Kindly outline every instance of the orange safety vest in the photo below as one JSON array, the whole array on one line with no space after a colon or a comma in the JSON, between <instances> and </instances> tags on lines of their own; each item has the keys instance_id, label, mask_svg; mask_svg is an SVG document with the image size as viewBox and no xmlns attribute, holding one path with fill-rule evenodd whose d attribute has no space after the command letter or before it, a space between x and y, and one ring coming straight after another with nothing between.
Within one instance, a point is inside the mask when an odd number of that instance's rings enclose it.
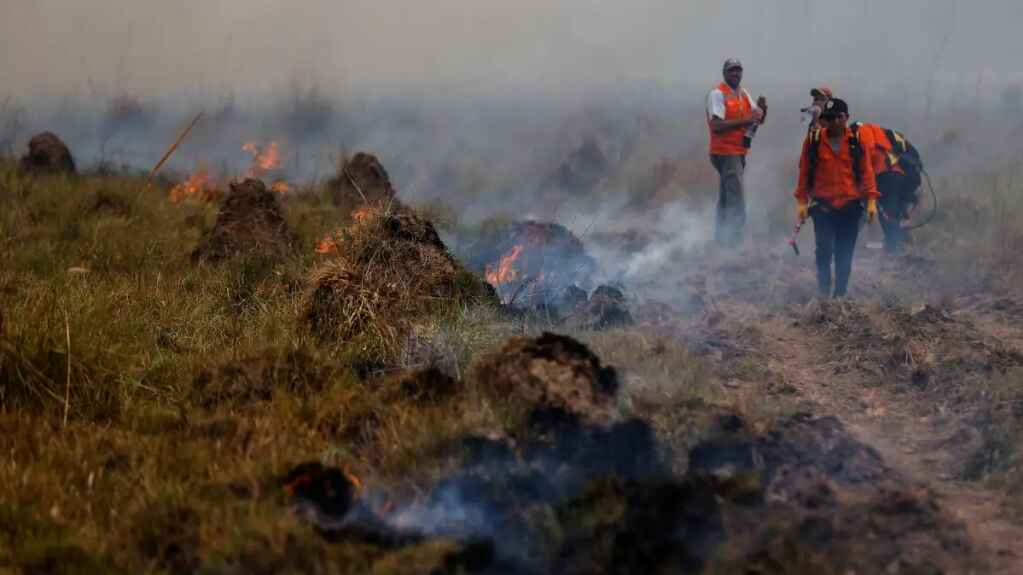
<instances>
[{"instance_id":1,"label":"orange safety vest","mask_svg":"<svg viewBox=\"0 0 1023 575\"><path fill-rule=\"evenodd\" d=\"M743 139L746 127L737 127L720 132L714 132L710 127L711 118L708 111L708 128L710 132L710 155L745 155L748 150L743 144ZM725 114L725 120L732 120L747 117L752 113L752 105L748 96L745 91L741 90L737 93L725 82L721 82L717 88L724 94Z\"/></svg>"}]
</instances>

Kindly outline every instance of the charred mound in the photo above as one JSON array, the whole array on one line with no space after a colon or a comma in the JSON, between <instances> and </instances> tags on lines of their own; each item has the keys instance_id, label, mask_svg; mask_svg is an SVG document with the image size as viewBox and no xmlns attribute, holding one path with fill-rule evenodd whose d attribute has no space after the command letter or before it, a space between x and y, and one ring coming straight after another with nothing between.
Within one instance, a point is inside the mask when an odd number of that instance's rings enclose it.
<instances>
[{"instance_id":1,"label":"charred mound","mask_svg":"<svg viewBox=\"0 0 1023 575\"><path fill-rule=\"evenodd\" d=\"M869 494L851 496L848 503L827 505L801 512L776 506L757 510L746 518L751 526L769 512L775 525L787 524L782 530L762 529L754 538L749 553L739 560L743 573L783 574L790 573L899 573L921 575L944 573L989 573L987 563L975 552L964 524L941 509L937 495L917 488L884 486Z\"/></svg>"},{"instance_id":2,"label":"charred mound","mask_svg":"<svg viewBox=\"0 0 1023 575\"><path fill-rule=\"evenodd\" d=\"M402 337L409 332L414 322L429 314L459 303L497 303L493 289L480 278L465 269L448 251L430 222L404 207L398 206L395 211L369 210L350 227L339 233L335 240L338 247L329 259L313 270L308 279L308 289L304 301L303 321L320 338L348 341L367 335L364 344L383 359L397 352Z\"/></svg>"},{"instance_id":3,"label":"charred mound","mask_svg":"<svg viewBox=\"0 0 1023 575\"><path fill-rule=\"evenodd\" d=\"M583 195L592 192L600 182L610 171L611 165L598 140L592 136L587 136L559 165L556 170L546 178L545 187L575 194Z\"/></svg>"},{"instance_id":4,"label":"charred mound","mask_svg":"<svg viewBox=\"0 0 1023 575\"><path fill-rule=\"evenodd\" d=\"M390 489L360 491L343 469L326 469L317 463L297 467L283 482L293 507L328 540L366 543L384 550L409 550L421 543L443 545L457 553L438 562L437 572L482 573L822 573L933 573L986 572L971 546L964 525L940 508L940 500L890 472L870 448L856 441L836 418L799 415L779 419L766 430L755 430L736 415L721 416L716 433L690 451L688 472L673 471L648 422L638 419L592 425L580 421L535 435L464 436L436 453L460 464L440 478L433 477L414 493ZM516 338L476 367L477 384L499 397L538 406L541 396L558 411L583 410L592 405L585 395L613 396L614 390L596 383L613 376L584 346L567 338L546 333L538 339ZM449 564L456 556L470 563Z\"/></svg>"},{"instance_id":5,"label":"charred mound","mask_svg":"<svg viewBox=\"0 0 1023 575\"><path fill-rule=\"evenodd\" d=\"M570 310L566 323L574 329L589 330L601 330L632 325L634 321L626 303L625 294L620 290L612 286L602 285L593 292L587 301L578 304L574 309Z\"/></svg>"},{"instance_id":6,"label":"charred mound","mask_svg":"<svg viewBox=\"0 0 1023 575\"><path fill-rule=\"evenodd\" d=\"M516 292L523 282L535 282L540 290L539 299L543 301L552 300L573 284L586 285L590 276L596 269L596 262L586 251L581 240L565 227L559 224L550 222L488 220L479 230L460 238L460 243L471 247L461 251L460 255L470 269L482 273L499 269L503 259L513 255L514 279L500 286L504 291Z\"/></svg>"},{"instance_id":7,"label":"charred mound","mask_svg":"<svg viewBox=\"0 0 1023 575\"><path fill-rule=\"evenodd\" d=\"M360 152L353 157L342 162L335 177L328 181L327 186L335 205L356 206L365 203L372 205L379 205L386 204L395 200L396 194L386 170L377 158L372 154Z\"/></svg>"},{"instance_id":8,"label":"charred mound","mask_svg":"<svg viewBox=\"0 0 1023 575\"><path fill-rule=\"evenodd\" d=\"M32 137L29 142L27 154L22 157L20 165L24 171L36 173L63 173L72 174L76 172L74 160L68 147L57 135L51 132L43 132Z\"/></svg>"},{"instance_id":9,"label":"charred mound","mask_svg":"<svg viewBox=\"0 0 1023 575\"><path fill-rule=\"evenodd\" d=\"M689 453L689 476L712 476L725 481L751 476L763 490L763 502L756 507L739 511L731 522L748 535L735 534L736 541L749 540L741 564L750 573L790 573L798 564L811 573L919 573L968 572L974 561L964 524L942 510L933 494L918 489L893 472L873 449L855 439L836 418L799 414L779 419L763 433L754 432L736 417L717 434L694 446ZM769 514L775 527L770 527L761 521Z\"/></svg>"},{"instance_id":10,"label":"charred mound","mask_svg":"<svg viewBox=\"0 0 1023 575\"><path fill-rule=\"evenodd\" d=\"M504 401L511 400L519 403L526 409L529 419L542 428L552 424L584 422L588 424L605 423L611 419L618 383L616 372L612 367L602 365L599 358L583 344L569 337L546 332L537 338L512 338L502 348L481 358L474 368L475 379L485 392Z\"/></svg>"},{"instance_id":11,"label":"charred mound","mask_svg":"<svg viewBox=\"0 0 1023 575\"><path fill-rule=\"evenodd\" d=\"M283 256L291 251L295 240L286 223L276 194L266 188L262 181L250 178L240 182L232 182L228 193L221 204L214 227L206 232L192 254L193 261L218 262L239 255L272 258Z\"/></svg>"},{"instance_id":12,"label":"charred mound","mask_svg":"<svg viewBox=\"0 0 1023 575\"><path fill-rule=\"evenodd\" d=\"M801 412L792 416L779 419L765 434L752 433L740 419L726 431L709 438L693 447L689 454L689 467L691 471L719 475L750 473L760 474L772 495L783 496L792 476L802 469L812 469L815 474L841 484L854 485L877 482L891 478L891 472L883 463L877 452L853 438L838 419L831 417L815 417Z\"/></svg>"}]
</instances>

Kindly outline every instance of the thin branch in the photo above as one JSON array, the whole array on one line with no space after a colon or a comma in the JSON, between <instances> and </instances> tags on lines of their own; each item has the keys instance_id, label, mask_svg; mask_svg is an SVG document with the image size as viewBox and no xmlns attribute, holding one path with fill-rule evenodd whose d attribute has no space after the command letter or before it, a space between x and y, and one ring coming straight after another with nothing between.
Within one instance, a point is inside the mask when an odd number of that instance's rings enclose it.
<instances>
[{"instance_id":1,"label":"thin branch","mask_svg":"<svg viewBox=\"0 0 1023 575\"><path fill-rule=\"evenodd\" d=\"M348 170L347 166L345 166L341 169L343 174L359 195L365 204L369 203L361 188L358 184L355 179Z\"/></svg>"},{"instance_id":2,"label":"thin branch","mask_svg":"<svg viewBox=\"0 0 1023 575\"><path fill-rule=\"evenodd\" d=\"M71 349L70 328L69 319L66 307L63 310L64 313L67 349L66 360L66 381L64 402L63 425L66 429L68 418L70 397L71 375Z\"/></svg>"},{"instance_id":3,"label":"thin branch","mask_svg":"<svg viewBox=\"0 0 1023 575\"><path fill-rule=\"evenodd\" d=\"M201 110L180 134L154 167L150 171L147 178L147 185L152 182L155 175L158 171L170 157L198 122L205 111Z\"/></svg>"}]
</instances>

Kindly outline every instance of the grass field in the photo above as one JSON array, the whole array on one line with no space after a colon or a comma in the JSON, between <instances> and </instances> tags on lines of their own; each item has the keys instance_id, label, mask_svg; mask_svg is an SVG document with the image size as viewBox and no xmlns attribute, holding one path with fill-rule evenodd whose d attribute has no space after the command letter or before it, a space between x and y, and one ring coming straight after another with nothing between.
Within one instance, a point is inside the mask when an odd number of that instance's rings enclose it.
<instances>
[{"instance_id":1,"label":"grass field","mask_svg":"<svg viewBox=\"0 0 1023 575\"><path fill-rule=\"evenodd\" d=\"M164 572L251 572L250 566L263 564L307 572L389 572L383 550L359 545L329 545L288 513L276 479L298 462L314 459L342 466L371 482L412 488L454 462L435 456L437 448L467 433L506 428L508 413L473 389L466 375L475 355L522 331L519 324L499 318L493 307L453 305L416 320L415 333L399 347L409 350L365 372L365 345L322 340L303 327L301 304L310 271L323 257L314 250L325 234L349 224L348 214L332 205L325 190L308 188L283 199L284 213L298 243L297 255L277 262L240 258L217 265L193 263L188 256L216 213L216 205L170 201L167 181L148 186L140 176L29 177L19 174L13 161L0 166L0 313L3 319L0 337L0 425L5 447L0 472L0 558L0 566L51 573ZM400 395L389 382L424 357L460 377L467 390L454 398L426 402ZM616 365L650 356L642 344L623 345L608 334L593 341L595 348L612 350ZM683 389L700 395L698 371L682 354L668 364L646 363L643 368L662 375L694 372ZM432 544L411 552L440 557L445 551Z\"/></svg>"},{"instance_id":2,"label":"grass field","mask_svg":"<svg viewBox=\"0 0 1023 575\"><path fill-rule=\"evenodd\" d=\"M298 462L315 460L342 467L371 484L412 492L460 462L443 454L448 445L469 434L506 433L520 428L516 410L489 395L471 376L474 359L514 335L534 330L488 306L452 302L414 319L411 329L382 347L363 340L338 341L316 336L303 322L303 302L313 270L326 258L315 250L324 236L352 224L350 211L336 207L327 189L314 184L282 197L283 212L297 243L293 256L279 259L235 258L218 264L194 263L189 254L216 217L216 204L170 201L168 180L149 184L139 175L25 176L12 160L0 163L0 395L0 571L46 573L432 572L455 545L436 540L396 551L359 543L330 544L290 512L277 480ZM1019 180L1007 173L938 182L943 208L934 224L918 232L914 250L947 265L948 282L932 282L906 298L948 295L949 290L1004 294L1020 286ZM679 344L644 329L577 334L605 361L644 381L625 411L647 419L668 448L684 448L702 423L690 417L693 404L724 406L754 421L785 412L785 402L757 395L723 393L706 362ZM978 383L975 393L985 405L999 406L989 426L991 457L976 464L981 476L1018 484L1020 423L1014 406L1021 395L1018 370ZM408 369L439 365L459 382L459 394L428 401L401 393L397 382ZM397 350L381 358L379 349Z\"/></svg>"}]
</instances>

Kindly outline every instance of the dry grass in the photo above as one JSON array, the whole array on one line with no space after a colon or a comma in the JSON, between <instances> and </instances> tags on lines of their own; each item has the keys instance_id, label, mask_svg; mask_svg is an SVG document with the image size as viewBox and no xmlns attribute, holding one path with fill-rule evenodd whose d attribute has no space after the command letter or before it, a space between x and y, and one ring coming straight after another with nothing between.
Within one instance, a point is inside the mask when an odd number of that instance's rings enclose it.
<instances>
[{"instance_id":1,"label":"dry grass","mask_svg":"<svg viewBox=\"0 0 1023 575\"><path fill-rule=\"evenodd\" d=\"M419 225L389 227L387 217L369 218L353 227L349 211L338 210L328 189L311 188L282 200L282 212L296 238L297 254L280 262L238 257L216 266L190 263L189 254L216 217L216 206L170 201L166 182L146 189L142 179L124 176L22 177L9 162L0 163L0 434L7 440L0 471L0 570L52 573L175 573L200 568L203 573L299 572L341 573L396 572L415 565L428 573L450 551L442 541L414 546L397 553L354 543L329 544L289 513L275 480L297 462L315 460L346 466L370 483L412 488L459 462L443 454L455 439L507 426L507 406L480 393L465 373L480 351L496 346L518 327L503 323L483 301L485 286L429 241ZM619 410L646 418L669 449L684 450L707 423L699 418L736 409L715 384L711 367L676 342L633 329L579 335L606 364L619 366L623 384ZM403 392L394 372L435 365L460 383L458 394L427 399ZM1004 438L1003 462L1017 462L1018 426L1005 417L993 432ZM345 249L327 257L314 252L319 240L341 228ZM995 248L1015 240L990 232L984 263L1010 257ZM948 227L936 227L917 238L924 248L940 246ZM1005 405L1013 402L1015 385L995 383ZM749 396L741 408L755 414L765 407ZM323 308L311 286L326 286ZM324 319L308 330L309 309ZM1018 469L1014 463L991 468L996 474ZM1008 220L989 229L1011 234ZM67 426L63 422L65 390L69 389Z\"/></svg>"},{"instance_id":2,"label":"dry grass","mask_svg":"<svg viewBox=\"0 0 1023 575\"><path fill-rule=\"evenodd\" d=\"M254 556L278 565L274 570L365 572L383 553L353 545L330 546L286 512L274 479L295 463L315 458L343 464L369 477L420 476L442 463L431 456L437 446L468 431L495 426L494 409L471 395L426 402L389 392L353 367L367 364L369 352L349 342L319 340L301 327L301 297L309 270L323 260L313 249L323 235L348 223L333 210L327 190L312 189L283 202L284 215L297 238L299 255L280 262L238 257L216 266L190 263L189 254L214 218L216 207L192 203L173 204L163 182L146 189L143 179L117 176L27 178L18 174L12 162L0 163L0 389L0 428L8 446L0 474L0 571L9 567L37 572L188 572L200 562L208 573L252 572ZM417 319L415 332L403 340L393 366L431 361L460 376L479 349L495 344L503 333L492 328L493 314L464 300ZM66 388L70 390L67 427L62 424Z\"/></svg>"},{"instance_id":3,"label":"dry grass","mask_svg":"<svg viewBox=\"0 0 1023 575\"><path fill-rule=\"evenodd\" d=\"M310 273L303 317L313 332L321 338L354 343L364 349L368 358L383 363L392 362L401 352L404 341L424 318L454 307L497 304L492 289L477 276L469 272L449 254L430 223L402 206L390 212L380 207L364 209L355 224L336 235L334 253Z\"/></svg>"}]
</instances>

